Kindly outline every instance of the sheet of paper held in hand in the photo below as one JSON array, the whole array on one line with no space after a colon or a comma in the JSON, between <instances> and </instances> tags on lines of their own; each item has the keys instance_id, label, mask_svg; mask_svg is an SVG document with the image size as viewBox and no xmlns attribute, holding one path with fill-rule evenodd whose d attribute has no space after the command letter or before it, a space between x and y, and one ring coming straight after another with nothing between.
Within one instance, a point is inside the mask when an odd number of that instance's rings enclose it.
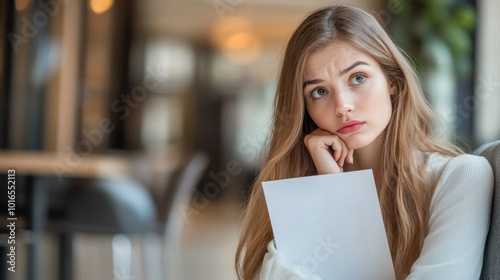
<instances>
[{"instance_id":1,"label":"sheet of paper held in hand","mask_svg":"<svg viewBox=\"0 0 500 280\"><path fill-rule=\"evenodd\" d=\"M277 250L292 263L299 265L325 280L332 279L352 280L356 279L387 280L395 279L395 276L375 185L372 170L362 170L353 172L305 177L263 182L263 188L274 234Z\"/></svg>"}]
</instances>

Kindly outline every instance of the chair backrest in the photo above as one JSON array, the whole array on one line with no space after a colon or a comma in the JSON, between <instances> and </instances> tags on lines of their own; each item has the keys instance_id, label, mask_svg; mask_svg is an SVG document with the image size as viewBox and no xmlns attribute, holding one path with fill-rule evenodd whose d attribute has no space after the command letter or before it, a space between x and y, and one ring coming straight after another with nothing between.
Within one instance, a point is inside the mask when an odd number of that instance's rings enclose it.
<instances>
[{"instance_id":1,"label":"chair backrest","mask_svg":"<svg viewBox=\"0 0 500 280\"><path fill-rule=\"evenodd\" d=\"M475 150L474 154L482 156L486 158L492 166L494 174L494 187L491 222L490 228L486 243L482 271L480 279L483 280L500 280L500 140L485 144Z\"/></svg>"},{"instance_id":2,"label":"chair backrest","mask_svg":"<svg viewBox=\"0 0 500 280\"><path fill-rule=\"evenodd\" d=\"M168 187L165 199L165 217L163 237L164 245L163 251L165 259L163 260L165 274L163 279L183 279L180 252L180 246L182 233L185 222L192 213L191 204L191 199L197 186L205 172L209 162L208 156L202 152L198 152L193 155L184 167L180 169L179 173L174 177L173 184Z\"/></svg>"},{"instance_id":3,"label":"chair backrest","mask_svg":"<svg viewBox=\"0 0 500 280\"><path fill-rule=\"evenodd\" d=\"M196 152L190 159L184 167L177 175L174 180L172 185L167 189L167 193L165 199L165 228L164 233L167 240L180 238L180 234L186 218L187 220L191 214L190 209L191 199L196 187L201 180L208 166L209 160L208 155L203 152Z\"/></svg>"},{"instance_id":4,"label":"chair backrest","mask_svg":"<svg viewBox=\"0 0 500 280\"><path fill-rule=\"evenodd\" d=\"M128 178L111 177L101 178L82 178L76 177L66 178L61 182L55 177L41 177L35 179L36 187L45 187L49 200L49 210L51 210L49 224L52 230L64 232L83 232L101 234L113 233L136 234L145 233L156 229L157 215L153 198L151 194L145 186ZM63 214L59 217L52 214L55 199L62 200L57 203L60 209L54 209Z\"/></svg>"}]
</instances>

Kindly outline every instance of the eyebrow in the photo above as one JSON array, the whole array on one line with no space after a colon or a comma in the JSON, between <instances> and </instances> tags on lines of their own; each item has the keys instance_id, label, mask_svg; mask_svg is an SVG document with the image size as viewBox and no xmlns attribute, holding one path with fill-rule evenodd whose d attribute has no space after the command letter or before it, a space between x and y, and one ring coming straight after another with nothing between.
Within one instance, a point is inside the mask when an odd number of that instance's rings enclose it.
<instances>
[{"instance_id":1,"label":"eyebrow","mask_svg":"<svg viewBox=\"0 0 500 280\"><path fill-rule=\"evenodd\" d=\"M345 74L354 68L360 65L366 65L370 66L368 64L362 61L356 61L350 66L340 72L340 75L344 75ZM309 80L304 82L303 85L303 90L307 85L318 84L324 82L324 80L318 79L312 79L314 80Z\"/></svg>"}]
</instances>

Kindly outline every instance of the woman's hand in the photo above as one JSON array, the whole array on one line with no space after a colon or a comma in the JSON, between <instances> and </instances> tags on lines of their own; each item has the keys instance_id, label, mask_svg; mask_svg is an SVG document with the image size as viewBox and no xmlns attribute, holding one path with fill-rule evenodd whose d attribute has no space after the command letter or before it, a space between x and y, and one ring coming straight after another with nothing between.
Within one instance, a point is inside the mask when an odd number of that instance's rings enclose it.
<instances>
[{"instance_id":1,"label":"woman's hand","mask_svg":"<svg viewBox=\"0 0 500 280\"><path fill-rule=\"evenodd\" d=\"M343 172L343 166L345 161L353 164L353 150L350 150L342 139L338 136L320 128L305 136L304 142L313 160L319 175L324 174L333 174Z\"/></svg>"}]
</instances>

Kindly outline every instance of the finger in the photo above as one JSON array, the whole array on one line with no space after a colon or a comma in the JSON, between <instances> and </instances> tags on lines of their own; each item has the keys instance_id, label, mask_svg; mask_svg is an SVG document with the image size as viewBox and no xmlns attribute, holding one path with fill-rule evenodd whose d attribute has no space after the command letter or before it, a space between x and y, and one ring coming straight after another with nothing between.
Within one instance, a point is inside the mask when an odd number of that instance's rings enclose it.
<instances>
[{"instance_id":1,"label":"finger","mask_svg":"<svg viewBox=\"0 0 500 280\"><path fill-rule=\"evenodd\" d=\"M347 148L343 146L340 137L323 130L317 129L304 137L304 143L310 154L315 165L317 171L319 175L324 174L333 174L342 172L338 163L335 159L338 160L342 153L346 153Z\"/></svg>"},{"instance_id":2,"label":"finger","mask_svg":"<svg viewBox=\"0 0 500 280\"><path fill-rule=\"evenodd\" d=\"M348 150L347 146L344 141L340 140L342 146L342 150L341 155L338 161L339 166L342 167L343 167L345 161L347 156L348 156L349 148Z\"/></svg>"},{"instance_id":3,"label":"finger","mask_svg":"<svg viewBox=\"0 0 500 280\"><path fill-rule=\"evenodd\" d=\"M350 149L352 150L349 150L348 155L348 159L351 164L353 164L353 156L354 150Z\"/></svg>"},{"instance_id":4,"label":"finger","mask_svg":"<svg viewBox=\"0 0 500 280\"><path fill-rule=\"evenodd\" d=\"M334 136L329 139L330 141L330 143L326 143L330 146L331 146L334 151L334 160L337 161L338 161L341 155L342 151L342 146L341 141L338 136Z\"/></svg>"}]
</instances>

